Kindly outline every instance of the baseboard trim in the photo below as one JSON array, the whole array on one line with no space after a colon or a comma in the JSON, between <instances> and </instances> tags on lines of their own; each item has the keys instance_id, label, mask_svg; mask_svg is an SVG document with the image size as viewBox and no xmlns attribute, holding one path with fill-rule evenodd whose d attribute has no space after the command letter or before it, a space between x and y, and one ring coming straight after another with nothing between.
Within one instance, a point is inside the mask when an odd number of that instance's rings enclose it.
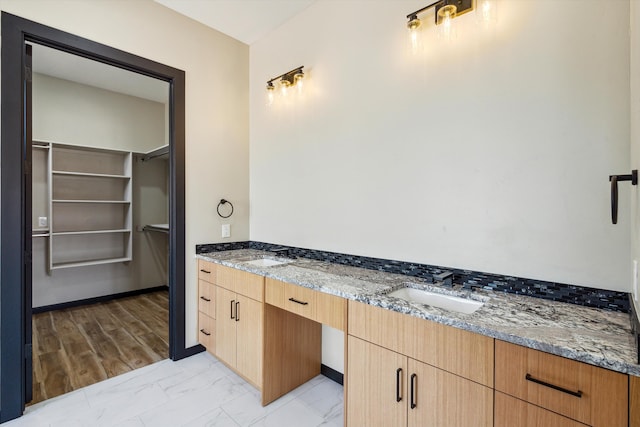
<instances>
[{"instance_id":1,"label":"baseboard trim","mask_svg":"<svg viewBox=\"0 0 640 427\"><path fill-rule=\"evenodd\" d=\"M80 300L73 301L50 305L32 308L32 313L35 314L51 311L58 310L99 303L134 296L145 294L168 289L168 286L158 286L156 287L148 288L114 294L96 297Z\"/></svg>"},{"instance_id":2,"label":"baseboard trim","mask_svg":"<svg viewBox=\"0 0 640 427\"><path fill-rule=\"evenodd\" d=\"M178 352L172 360L177 361L200 353L206 351L205 347L199 344L195 344L197 345L190 347Z\"/></svg>"},{"instance_id":3,"label":"baseboard trim","mask_svg":"<svg viewBox=\"0 0 640 427\"><path fill-rule=\"evenodd\" d=\"M344 385L344 378L343 374L323 364L321 364L321 374L337 383L341 385Z\"/></svg>"}]
</instances>

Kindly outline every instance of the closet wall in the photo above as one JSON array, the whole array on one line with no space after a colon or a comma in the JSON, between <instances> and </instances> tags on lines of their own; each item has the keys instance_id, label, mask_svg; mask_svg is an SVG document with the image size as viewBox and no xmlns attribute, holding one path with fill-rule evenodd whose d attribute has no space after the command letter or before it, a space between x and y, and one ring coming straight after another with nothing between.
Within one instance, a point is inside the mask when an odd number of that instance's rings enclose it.
<instances>
[{"instance_id":1,"label":"closet wall","mask_svg":"<svg viewBox=\"0 0 640 427\"><path fill-rule=\"evenodd\" d=\"M47 237L33 238L33 307L37 307L158 286L167 284L168 235L162 233L142 231L144 225L168 223L168 164L165 157L142 162L142 154L168 143L165 104L92 87L36 73L33 78L33 141L51 141L64 144L129 151L133 151L131 196L132 204L132 262L68 268L47 271ZM47 154L45 149L33 149L33 228L38 229L38 217L50 217L48 210Z\"/></svg>"}]
</instances>

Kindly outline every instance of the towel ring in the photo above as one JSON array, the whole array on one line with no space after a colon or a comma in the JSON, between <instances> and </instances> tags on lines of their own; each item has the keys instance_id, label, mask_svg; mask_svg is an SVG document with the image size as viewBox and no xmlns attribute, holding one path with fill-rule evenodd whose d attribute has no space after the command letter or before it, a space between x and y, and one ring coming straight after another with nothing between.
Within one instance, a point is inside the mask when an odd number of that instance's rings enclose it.
<instances>
[{"instance_id":1,"label":"towel ring","mask_svg":"<svg viewBox=\"0 0 640 427\"><path fill-rule=\"evenodd\" d=\"M218 215L222 218L228 218L232 215L234 210L233 205L232 203L222 198L217 206L217 211ZM227 204L227 203L231 206L231 210L229 214L225 216L226 215L221 214L220 209L221 206Z\"/></svg>"}]
</instances>

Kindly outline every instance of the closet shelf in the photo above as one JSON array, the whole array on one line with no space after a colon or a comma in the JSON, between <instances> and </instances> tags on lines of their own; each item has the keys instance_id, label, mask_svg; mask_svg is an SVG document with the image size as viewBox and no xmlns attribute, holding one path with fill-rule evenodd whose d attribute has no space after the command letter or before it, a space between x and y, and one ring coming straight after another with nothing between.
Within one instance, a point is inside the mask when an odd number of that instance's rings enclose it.
<instances>
[{"instance_id":1,"label":"closet shelf","mask_svg":"<svg viewBox=\"0 0 640 427\"><path fill-rule=\"evenodd\" d=\"M58 263L54 263L51 267L52 270L57 269L69 268L76 267L89 266L101 264L105 264L123 262L131 261L133 259L130 257L123 257L119 258L110 258L89 260L76 262Z\"/></svg>"},{"instance_id":2,"label":"closet shelf","mask_svg":"<svg viewBox=\"0 0 640 427\"><path fill-rule=\"evenodd\" d=\"M98 177L105 178L126 179L130 179L130 176L124 175L106 174L94 173L78 172L66 171L52 170L52 174L55 175L78 176L76 177Z\"/></svg>"},{"instance_id":3,"label":"closet shelf","mask_svg":"<svg viewBox=\"0 0 640 427\"><path fill-rule=\"evenodd\" d=\"M54 203L76 203L99 204L131 204L131 201L125 200L86 200L78 199L74 200L68 199L55 199L51 201Z\"/></svg>"},{"instance_id":4,"label":"closet shelf","mask_svg":"<svg viewBox=\"0 0 640 427\"><path fill-rule=\"evenodd\" d=\"M55 232L51 233L52 236L73 235L77 235L100 234L124 233L129 233L132 231L129 229L109 229L105 230L97 230L79 231L75 231Z\"/></svg>"}]
</instances>

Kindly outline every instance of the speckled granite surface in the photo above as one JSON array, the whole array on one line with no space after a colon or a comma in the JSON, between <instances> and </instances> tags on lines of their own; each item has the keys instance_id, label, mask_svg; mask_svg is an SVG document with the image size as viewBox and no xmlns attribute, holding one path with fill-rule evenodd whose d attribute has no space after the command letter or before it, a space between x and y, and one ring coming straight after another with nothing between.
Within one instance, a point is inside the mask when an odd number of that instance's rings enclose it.
<instances>
[{"instance_id":1,"label":"speckled granite surface","mask_svg":"<svg viewBox=\"0 0 640 427\"><path fill-rule=\"evenodd\" d=\"M196 255L198 258L335 295L459 328L624 373L640 376L640 367L637 363L637 353L628 314L539 299L525 296L481 290L472 291L460 290L461 286L443 287L425 283L416 278L305 259L285 260L285 264L266 267L250 265L247 261L264 258L277 259L267 252L249 249L227 251ZM426 286L437 292L446 293L483 301L485 305L470 315L410 302L386 295L409 283L418 286Z\"/></svg>"}]
</instances>

